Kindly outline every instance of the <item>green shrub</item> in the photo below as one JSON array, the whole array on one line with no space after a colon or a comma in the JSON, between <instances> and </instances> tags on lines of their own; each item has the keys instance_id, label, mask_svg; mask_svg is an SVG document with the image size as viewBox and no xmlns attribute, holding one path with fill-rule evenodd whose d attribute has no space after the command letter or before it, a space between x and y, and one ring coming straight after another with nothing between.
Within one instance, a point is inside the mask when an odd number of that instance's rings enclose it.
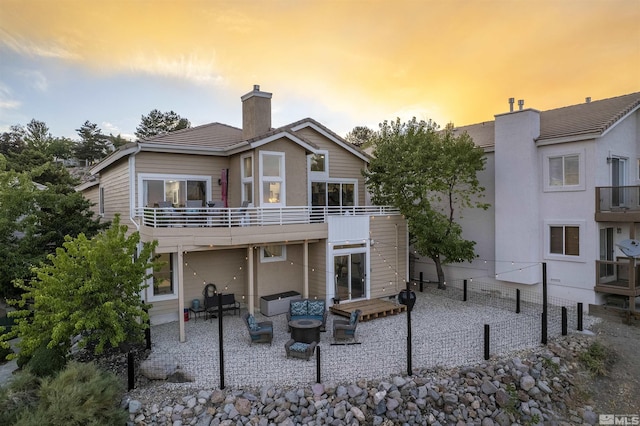
<instances>
[{"instance_id":1,"label":"green shrub","mask_svg":"<svg viewBox=\"0 0 640 426\"><path fill-rule=\"evenodd\" d=\"M32 373L39 377L43 377L52 376L64 368L66 361L64 354L58 349L51 349L45 346L40 346L34 353L27 365Z\"/></svg>"},{"instance_id":2,"label":"green shrub","mask_svg":"<svg viewBox=\"0 0 640 426\"><path fill-rule=\"evenodd\" d=\"M40 399L36 410L23 411L18 420L19 424L25 426L41 426L45 424L70 426L81 425L124 425L128 418L128 413L119 407L123 390L122 385L115 375L101 371L92 363L86 363L70 362L68 366L55 377L44 379L39 392Z\"/></svg>"},{"instance_id":3,"label":"green shrub","mask_svg":"<svg viewBox=\"0 0 640 426\"><path fill-rule=\"evenodd\" d=\"M0 365L5 363L9 360L7 360L7 356L13 353L13 350L9 347L4 347L0 346Z\"/></svg>"},{"instance_id":4,"label":"green shrub","mask_svg":"<svg viewBox=\"0 0 640 426\"><path fill-rule=\"evenodd\" d=\"M587 351L580 354L579 359L585 366L590 373L595 376L605 376L607 373L607 362L611 362L614 356L613 352L600 342L596 340L589 347Z\"/></svg>"},{"instance_id":5,"label":"green shrub","mask_svg":"<svg viewBox=\"0 0 640 426\"><path fill-rule=\"evenodd\" d=\"M38 392L40 385L40 379L29 372L21 372L15 375L7 386L0 389L0 424L5 425L15 425L18 417L24 412L33 411L37 405L38 399Z\"/></svg>"}]
</instances>

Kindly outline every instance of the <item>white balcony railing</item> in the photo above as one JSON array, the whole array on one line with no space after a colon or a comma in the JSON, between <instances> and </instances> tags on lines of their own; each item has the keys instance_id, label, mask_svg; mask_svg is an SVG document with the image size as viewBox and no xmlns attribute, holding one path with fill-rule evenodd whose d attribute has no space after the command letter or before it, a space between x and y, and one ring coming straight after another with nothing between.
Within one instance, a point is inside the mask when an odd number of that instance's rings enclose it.
<instances>
[{"instance_id":1,"label":"white balcony railing","mask_svg":"<svg viewBox=\"0 0 640 426\"><path fill-rule=\"evenodd\" d=\"M346 216L350 215L359 216L371 216L394 215L400 214L398 209L392 207L380 206L317 207L301 206L293 206L291 207L250 207L228 208L209 207L195 208L158 208L146 207L136 209L136 215L140 218L142 226L155 227L223 227L246 226L284 225L296 224L325 223L328 216Z\"/></svg>"}]
</instances>

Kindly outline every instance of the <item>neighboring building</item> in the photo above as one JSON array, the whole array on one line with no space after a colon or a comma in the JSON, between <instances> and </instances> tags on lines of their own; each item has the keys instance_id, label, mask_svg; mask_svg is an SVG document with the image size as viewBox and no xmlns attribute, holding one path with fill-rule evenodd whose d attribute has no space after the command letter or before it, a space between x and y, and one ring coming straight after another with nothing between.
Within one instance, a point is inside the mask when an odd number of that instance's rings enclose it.
<instances>
[{"instance_id":1,"label":"neighboring building","mask_svg":"<svg viewBox=\"0 0 640 426\"><path fill-rule=\"evenodd\" d=\"M183 309L190 307L193 299L202 299L204 285L213 282L221 293L233 293L252 312L260 307L261 296L293 290L305 297L324 299L329 307L337 294L343 301L391 296L404 288L408 270L408 236L406 222L395 208L368 205L362 170L367 167L370 157L321 124L309 118L275 129L271 128L271 94L255 89L242 97L243 129L213 123L170 133L123 146L90 170L98 179L80 187L106 220L111 220L117 212L132 231L139 230L142 241L158 240L157 253L167 266L155 273L144 295L146 301L153 304L150 314L153 323L180 320L181 341L184 337Z\"/></svg>"},{"instance_id":2,"label":"neighboring building","mask_svg":"<svg viewBox=\"0 0 640 426\"><path fill-rule=\"evenodd\" d=\"M607 295L619 295L632 298L640 295L639 273L634 260L626 257L617 246L622 240L640 238L636 223L640 222L640 92L598 101L586 99L585 103L546 111L523 108L524 101L519 101L519 109L514 111L512 98L510 112L496 115L494 121L457 128L456 132L467 132L478 146L484 148L487 158L486 168L479 176L481 183L486 189L484 200L492 205L488 210L466 210L460 222L463 227L463 238L475 241L478 259L473 262L445 266L447 280L467 279L471 278L511 286L542 286L542 261L547 264L548 295L590 304L599 304L612 299ZM426 279L436 280L435 270L425 258L416 264L416 273L422 270Z\"/></svg>"}]
</instances>

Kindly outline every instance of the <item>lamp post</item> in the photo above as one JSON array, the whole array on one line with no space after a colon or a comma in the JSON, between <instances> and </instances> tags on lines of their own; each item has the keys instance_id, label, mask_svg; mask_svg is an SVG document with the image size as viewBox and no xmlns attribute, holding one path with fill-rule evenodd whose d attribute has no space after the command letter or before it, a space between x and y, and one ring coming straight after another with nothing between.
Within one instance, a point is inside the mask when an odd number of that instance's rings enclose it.
<instances>
[{"instance_id":1,"label":"lamp post","mask_svg":"<svg viewBox=\"0 0 640 426\"><path fill-rule=\"evenodd\" d=\"M399 292L398 299L399 303L403 304L407 306L407 373L410 377L412 374L412 353L411 318L411 312L416 300L416 296L414 292L410 290L410 283L408 280L406 283L406 289Z\"/></svg>"}]
</instances>

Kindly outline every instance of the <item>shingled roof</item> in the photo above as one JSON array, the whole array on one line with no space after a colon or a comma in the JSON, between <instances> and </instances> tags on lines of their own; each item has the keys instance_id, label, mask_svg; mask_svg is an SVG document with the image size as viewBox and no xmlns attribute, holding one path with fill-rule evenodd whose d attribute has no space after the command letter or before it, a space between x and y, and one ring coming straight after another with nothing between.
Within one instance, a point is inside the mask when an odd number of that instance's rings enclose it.
<instances>
[{"instance_id":1,"label":"shingled roof","mask_svg":"<svg viewBox=\"0 0 640 426\"><path fill-rule=\"evenodd\" d=\"M555 139L567 139L583 137L588 138L593 138L601 136L621 119L636 109L640 107L640 91L626 95L544 111L540 112L540 134L536 142L546 141L551 143ZM471 125L458 127L454 130L456 134L467 132L473 139L475 144L486 149L492 148L495 144L495 120Z\"/></svg>"}]
</instances>

